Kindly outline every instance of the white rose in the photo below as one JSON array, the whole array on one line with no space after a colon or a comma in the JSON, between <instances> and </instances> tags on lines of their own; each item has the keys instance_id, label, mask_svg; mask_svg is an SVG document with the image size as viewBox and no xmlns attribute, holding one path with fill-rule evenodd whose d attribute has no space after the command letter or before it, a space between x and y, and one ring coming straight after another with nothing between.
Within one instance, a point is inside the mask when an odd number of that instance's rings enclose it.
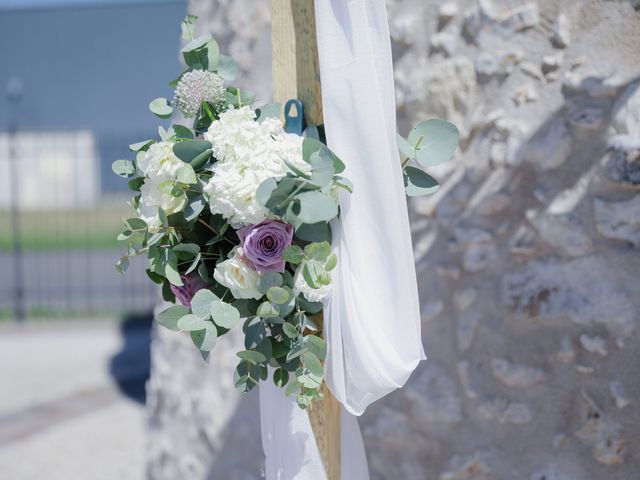
<instances>
[{"instance_id":1,"label":"white rose","mask_svg":"<svg viewBox=\"0 0 640 480\"><path fill-rule=\"evenodd\" d=\"M297 296L300 292L309 302L318 302L323 300L330 294L332 286L332 282L328 285L323 285L319 288L314 288L308 285L302 273L305 264L303 262L298 268L294 276L294 292Z\"/></svg>"},{"instance_id":2,"label":"white rose","mask_svg":"<svg viewBox=\"0 0 640 480\"><path fill-rule=\"evenodd\" d=\"M178 169L184 162L177 158L173 152L173 143L164 141L152 144L137 162L137 168L144 176L151 177L156 176L167 177L175 177Z\"/></svg>"},{"instance_id":3,"label":"white rose","mask_svg":"<svg viewBox=\"0 0 640 480\"><path fill-rule=\"evenodd\" d=\"M140 198L138 204L138 215L152 230L158 229L161 225L158 209L163 209L168 216L182 210L186 204L186 199L184 195L176 197L171 194L177 171L184 163L173 154L173 142L159 142L150 146L137 162L137 168L144 177L144 182L140 189Z\"/></svg>"},{"instance_id":4,"label":"white rose","mask_svg":"<svg viewBox=\"0 0 640 480\"><path fill-rule=\"evenodd\" d=\"M146 179L140 189L140 198L138 204L138 214L141 219L145 221L152 230L160 227L161 223L158 211L161 207L168 216L183 210L186 205L187 200L186 196L182 195L177 197L171 194L173 179L168 177L154 176Z\"/></svg>"},{"instance_id":5,"label":"white rose","mask_svg":"<svg viewBox=\"0 0 640 480\"><path fill-rule=\"evenodd\" d=\"M260 274L246 265L239 255L238 250L235 250L230 258L220 263L215 267L214 278L220 284L229 288L233 296L237 299L247 299L252 298L258 300L264 295L257 290L257 283L260 277Z\"/></svg>"}]
</instances>

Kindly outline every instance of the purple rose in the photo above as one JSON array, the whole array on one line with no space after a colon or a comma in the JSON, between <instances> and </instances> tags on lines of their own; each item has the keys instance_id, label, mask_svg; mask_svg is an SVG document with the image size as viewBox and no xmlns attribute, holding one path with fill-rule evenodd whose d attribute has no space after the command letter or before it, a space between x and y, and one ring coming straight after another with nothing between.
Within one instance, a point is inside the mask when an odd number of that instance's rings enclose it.
<instances>
[{"instance_id":1,"label":"purple rose","mask_svg":"<svg viewBox=\"0 0 640 480\"><path fill-rule=\"evenodd\" d=\"M283 272L285 268L285 261L283 257L284 250L291 245L293 234L293 227L283 222L274 220L264 220L258 224L245 227L237 231L243 253L243 258L250 267L259 272Z\"/></svg>"},{"instance_id":2,"label":"purple rose","mask_svg":"<svg viewBox=\"0 0 640 480\"><path fill-rule=\"evenodd\" d=\"M196 292L203 288L205 288L209 285L196 273L192 273L188 275L182 275L181 278L184 286L176 286L171 283L170 288L176 297L176 300L186 307L191 307L191 301Z\"/></svg>"}]
</instances>

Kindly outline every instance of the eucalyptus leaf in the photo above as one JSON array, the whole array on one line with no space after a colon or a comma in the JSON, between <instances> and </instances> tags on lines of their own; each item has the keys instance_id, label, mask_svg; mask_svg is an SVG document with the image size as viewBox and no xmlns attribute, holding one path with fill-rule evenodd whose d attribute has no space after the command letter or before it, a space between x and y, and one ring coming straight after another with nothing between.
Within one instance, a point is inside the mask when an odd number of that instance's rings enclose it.
<instances>
[{"instance_id":1,"label":"eucalyptus leaf","mask_svg":"<svg viewBox=\"0 0 640 480\"><path fill-rule=\"evenodd\" d=\"M217 74L225 80L232 81L235 79L237 72L237 65L231 57L224 55L220 55L219 60L217 67Z\"/></svg>"},{"instance_id":2,"label":"eucalyptus leaf","mask_svg":"<svg viewBox=\"0 0 640 480\"><path fill-rule=\"evenodd\" d=\"M259 292L264 294L272 287L280 287L283 283L283 277L281 273L275 272L264 272L260 277L257 283L256 287Z\"/></svg>"},{"instance_id":3,"label":"eucalyptus leaf","mask_svg":"<svg viewBox=\"0 0 640 480\"><path fill-rule=\"evenodd\" d=\"M325 340L315 335L309 335L305 337L304 336L305 346L308 350L316 355L321 360L325 358L327 353L327 345Z\"/></svg>"},{"instance_id":4,"label":"eucalyptus leaf","mask_svg":"<svg viewBox=\"0 0 640 480\"><path fill-rule=\"evenodd\" d=\"M220 49L218 44L215 39L212 38L207 41L206 45L207 55L207 69L211 71L217 71L218 65L220 58Z\"/></svg>"},{"instance_id":5,"label":"eucalyptus leaf","mask_svg":"<svg viewBox=\"0 0 640 480\"><path fill-rule=\"evenodd\" d=\"M257 309L256 314L267 319L274 317L279 317L280 313L279 308L271 302L264 302L259 305Z\"/></svg>"},{"instance_id":6,"label":"eucalyptus leaf","mask_svg":"<svg viewBox=\"0 0 640 480\"><path fill-rule=\"evenodd\" d=\"M290 323L286 322L282 325L283 329L283 332L290 338L296 338L300 335L299 334L298 330Z\"/></svg>"},{"instance_id":7,"label":"eucalyptus leaf","mask_svg":"<svg viewBox=\"0 0 640 480\"><path fill-rule=\"evenodd\" d=\"M267 357L260 352L253 350L246 350L237 352L237 356L243 360L252 363L262 363L267 361Z\"/></svg>"},{"instance_id":8,"label":"eucalyptus leaf","mask_svg":"<svg viewBox=\"0 0 640 480\"><path fill-rule=\"evenodd\" d=\"M193 297L191 301L191 309L193 314L203 319L207 319L210 318L211 312L211 306L213 302L219 301L219 298L209 289L204 288L197 291Z\"/></svg>"},{"instance_id":9,"label":"eucalyptus leaf","mask_svg":"<svg viewBox=\"0 0 640 480\"><path fill-rule=\"evenodd\" d=\"M263 121L267 118L280 118L282 105L279 103L270 103L261 106L256 109L257 121L261 123Z\"/></svg>"},{"instance_id":10,"label":"eucalyptus leaf","mask_svg":"<svg viewBox=\"0 0 640 480\"><path fill-rule=\"evenodd\" d=\"M183 286L183 282L177 268L177 257L172 251L168 250L166 251L167 257L167 261L165 265L165 270L164 272L167 279L172 284L176 286Z\"/></svg>"},{"instance_id":11,"label":"eucalyptus leaf","mask_svg":"<svg viewBox=\"0 0 640 480\"><path fill-rule=\"evenodd\" d=\"M439 184L435 179L425 172L417 168L411 167L407 167L404 173L405 189L407 196L417 196L431 194L438 190Z\"/></svg>"},{"instance_id":12,"label":"eucalyptus leaf","mask_svg":"<svg viewBox=\"0 0 640 480\"><path fill-rule=\"evenodd\" d=\"M136 173L136 169L132 161L124 159L113 161L112 166L112 171L117 175L124 178L128 178Z\"/></svg>"},{"instance_id":13,"label":"eucalyptus leaf","mask_svg":"<svg viewBox=\"0 0 640 480\"><path fill-rule=\"evenodd\" d=\"M150 102L149 107L150 111L160 118L169 118L173 112L173 108L169 104L166 98L162 97L159 97Z\"/></svg>"},{"instance_id":14,"label":"eucalyptus leaf","mask_svg":"<svg viewBox=\"0 0 640 480\"><path fill-rule=\"evenodd\" d=\"M240 321L240 314L238 310L230 304L220 301L214 301L211 303L210 310L211 316L215 324L226 329L231 329Z\"/></svg>"},{"instance_id":15,"label":"eucalyptus leaf","mask_svg":"<svg viewBox=\"0 0 640 480\"><path fill-rule=\"evenodd\" d=\"M207 35L201 36L190 41L181 49L181 53L197 50L205 46L211 38L211 35Z\"/></svg>"},{"instance_id":16,"label":"eucalyptus leaf","mask_svg":"<svg viewBox=\"0 0 640 480\"><path fill-rule=\"evenodd\" d=\"M459 132L456 126L449 122L437 119L431 119L420 123L411 131L408 137L408 142L416 148L416 159L422 166L432 166L440 164L449 160L452 156L458 144L459 136Z\"/></svg>"},{"instance_id":17,"label":"eucalyptus leaf","mask_svg":"<svg viewBox=\"0 0 640 480\"><path fill-rule=\"evenodd\" d=\"M282 388L288 383L289 379L289 373L282 369L283 368L279 368L274 371L273 376L273 381L275 385L281 388Z\"/></svg>"},{"instance_id":18,"label":"eucalyptus leaf","mask_svg":"<svg viewBox=\"0 0 640 480\"><path fill-rule=\"evenodd\" d=\"M332 235L329 223L325 222L319 222L314 224L303 224L295 230L295 235L299 240L314 242L327 241L331 242Z\"/></svg>"},{"instance_id":19,"label":"eucalyptus leaf","mask_svg":"<svg viewBox=\"0 0 640 480\"><path fill-rule=\"evenodd\" d=\"M148 139L143 141L132 144L129 145L129 149L134 152L145 151L147 150L149 146L155 143L156 143L156 141L152 139Z\"/></svg>"},{"instance_id":20,"label":"eucalyptus leaf","mask_svg":"<svg viewBox=\"0 0 640 480\"><path fill-rule=\"evenodd\" d=\"M401 154L404 158L415 159L416 151L414 147L403 137L396 133L396 140L398 148Z\"/></svg>"},{"instance_id":21,"label":"eucalyptus leaf","mask_svg":"<svg viewBox=\"0 0 640 480\"><path fill-rule=\"evenodd\" d=\"M304 260L305 256L304 252L302 248L296 245L292 245L286 248L283 254L284 261L294 264L299 264Z\"/></svg>"},{"instance_id":22,"label":"eucalyptus leaf","mask_svg":"<svg viewBox=\"0 0 640 480\"><path fill-rule=\"evenodd\" d=\"M175 133L177 139L185 139L189 140L194 139L194 135L193 131L189 128L185 126L178 124L173 124L172 127Z\"/></svg>"},{"instance_id":23,"label":"eucalyptus leaf","mask_svg":"<svg viewBox=\"0 0 640 480\"><path fill-rule=\"evenodd\" d=\"M205 352L210 352L215 346L217 339L217 330L210 322L206 321L207 326L204 330L191 331L191 337L193 342L200 351Z\"/></svg>"},{"instance_id":24,"label":"eucalyptus leaf","mask_svg":"<svg viewBox=\"0 0 640 480\"><path fill-rule=\"evenodd\" d=\"M304 252L308 258L319 261L324 262L328 258L331 253L331 246L329 242L323 241L325 242L314 242L308 245L304 248Z\"/></svg>"},{"instance_id":25,"label":"eucalyptus leaf","mask_svg":"<svg viewBox=\"0 0 640 480\"><path fill-rule=\"evenodd\" d=\"M335 200L318 191L310 191L298 194L295 198L300 204L300 210L298 217L304 224L314 224L320 222L327 222L338 216L338 206Z\"/></svg>"},{"instance_id":26,"label":"eucalyptus leaf","mask_svg":"<svg viewBox=\"0 0 640 480\"><path fill-rule=\"evenodd\" d=\"M267 298L272 302L279 305L283 305L289 302L291 296L287 290L280 287L275 286L269 288L266 293Z\"/></svg>"},{"instance_id":27,"label":"eucalyptus leaf","mask_svg":"<svg viewBox=\"0 0 640 480\"><path fill-rule=\"evenodd\" d=\"M187 331L196 331L206 329L210 322L204 320L198 316L193 314L187 314L180 318L177 322L177 326L180 330Z\"/></svg>"},{"instance_id":28,"label":"eucalyptus leaf","mask_svg":"<svg viewBox=\"0 0 640 480\"><path fill-rule=\"evenodd\" d=\"M211 149L211 143L205 140L184 140L174 144L173 149L174 154L181 160L187 163L191 163L195 159L204 152Z\"/></svg>"},{"instance_id":29,"label":"eucalyptus leaf","mask_svg":"<svg viewBox=\"0 0 640 480\"><path fill-rule=\"evenodd\" d=\"M309 351L302 355L302 362L306 368L310 370L314 375L321 377L324 375L324 369L321 362L317 356L313 353Z\"/></svg>"},{"instance_id":30,"label":"eucalyptus leaf","mask_svg":"<svg viewBox=\"0 0 640 480\"><path fill-rule=\"evenodd\" d=\"M194 169L190 164L183 164L177 169L176 176L176 180L180 183L192 185L198 182Z\"/></svg>"},{"instance_id":31,"label":"eucalyptus leaf","mask_svg":"<svg viewBox=\"0 0 640 480\"><path fill-rule=\"evenodd\" d=\"M345 170L345 166L341 159L331 151L328 147L318 140L314 138L306 137L303 141L303 159L309 163L312 155L312 154L318 151L322 151L325 154L330 156L334 165L335 173L339 174Z\"/></svg>"},{"instance_id":32,"label":"eucalyptus leaf","mask_svg":"<svg viewBox=\"0 0 640 480\"><path fill-rule=\"evenodd\" d=\"M178 320L189 313L189 309L187 307L180 305L176 305L170 307L159 313L156 317L156 321L161 325L171 330L175 331L179 331L180 329L178 326Z\"/></svg>"},{"instance_id":33,"label":"eucalyptus leaf","mask_svg":"<svg viewBox=\"0 0 640 480\"><path fill-rule=\"evenodd\" d=\"M264 321L260 317L256 317L248 321L246 325L245 336L245 348L250 349L257 347L264 339L267 333Z\"/></svg>"},{"instance_id":34,"label":"eucalyptus leaf","mask_svg":"<svg viewBox=\"0 0 640 480\"><path fill-rule=\"evenodd\" d=\"M324 266L325 270L329 272L334 269L337 265L337 256L335 253L331 253L331 254L328 258Z\"/></svg>"}]
</instances>

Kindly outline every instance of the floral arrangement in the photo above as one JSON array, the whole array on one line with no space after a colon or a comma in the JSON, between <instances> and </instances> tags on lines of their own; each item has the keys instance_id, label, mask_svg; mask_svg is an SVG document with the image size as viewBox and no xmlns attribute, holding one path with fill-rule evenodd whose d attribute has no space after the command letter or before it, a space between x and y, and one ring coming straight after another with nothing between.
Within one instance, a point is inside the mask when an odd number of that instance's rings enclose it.
<instances>
[{"instance_id":1,"label":"floral arrangement","mask_svg":"<svg viewBox=\"0 0 640 480\"><path fill-rule=\"evenodd\" d=\"M235 78L236 68L232 59L220 53L217 42L209 36L194 36L195 16L188 16L182 23L183 38L188 43L181 49L187 69L171 84L175 89L174 99L157 98L150 103L150 110L160 118L169 119L176 110L193 124L189 127L175 122L167 129L159 127L159 137L130 145L136 160L118 160L113 163L113 172L125 178L135 194L131 203L136 215L124 221L124 230L117 238L128 243L126 254L117 262L116 269L125 272L131 256L144 255L149 259L147 273L150 280L162 286L163 299L174 304L157 315L157 322L170 330L187 332L205 360L221 336L241 324L245 349L237 353L239 361L234 374L235 386L244 393L271 376L276 385L286 388L287 395L296 395L298 405L304 409L320 396L324 373L323 363L327 349L322 333L323 300L331 293L331 273L339 260L331 249L331 224L339 215L339 190L352 194L353 184L343 175L345 164L324 143L322 126L310 126L300 135L285 133L279 104L267 104L253 110L254 96L227 84ZM452 124L432 119L415 127L407 139L398 137L407 195L431 194L439 184L417 165L432 166L450 158L457 143L457 131Z\"/></svg>"}]
</instances>

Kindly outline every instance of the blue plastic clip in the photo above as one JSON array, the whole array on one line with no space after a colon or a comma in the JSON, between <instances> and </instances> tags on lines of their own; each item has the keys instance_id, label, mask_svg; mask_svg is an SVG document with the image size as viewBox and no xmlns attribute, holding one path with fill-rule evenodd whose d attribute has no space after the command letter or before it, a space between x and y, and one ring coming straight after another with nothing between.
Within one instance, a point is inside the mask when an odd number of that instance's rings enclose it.
<instances>
[{"instance_id":1,"label":"blue plastic clip","mask_svg":"<svg viewBox=\"0 0 640 480\"><path fill-rule=\"evenodd\" d=\"M305 127L304 116L304 111L302 103L296 99L291 99L286 102L284 109L285 123L284 128L285 132L300 135L302 135ZM291 117L291 109L295 106L296 115Z\"/></svg>"}]
</instances>

